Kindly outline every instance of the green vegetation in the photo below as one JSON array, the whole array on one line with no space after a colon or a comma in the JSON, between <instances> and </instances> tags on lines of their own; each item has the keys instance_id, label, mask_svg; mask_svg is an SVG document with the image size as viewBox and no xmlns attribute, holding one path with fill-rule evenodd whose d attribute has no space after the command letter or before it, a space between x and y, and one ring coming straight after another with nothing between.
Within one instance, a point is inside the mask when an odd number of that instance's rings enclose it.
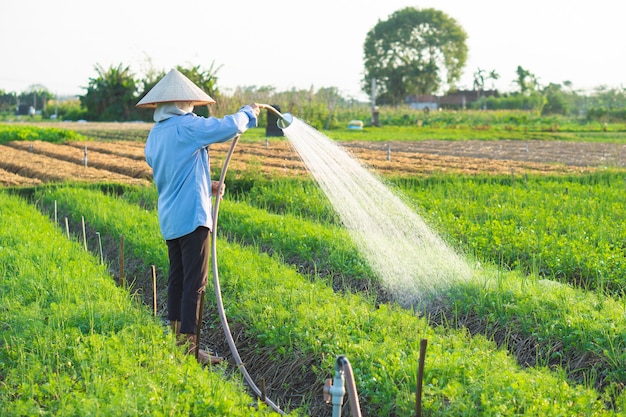
<instances>
[{"instance_id":1,"label":"green vegetation","mask_svg":"<svg viewBox=\"0 0 626 417\"><path fill-rule=\"evenodd\" d=\"M447 232L452 240L479 258L508 269L517 269L526 274L533 274L569 284L621 295L626 291L626 259L623 254L626 240L626 227L623 216L626 211L626 173L608 172L567 177L490 177L440 177L401 179L396 182L432 222Z\"/></svg>"},{"instance_id":2,"label":"green vegetation","mask_svg":"<svg viewBox=\"0 0 626 417\"><path fill-rule=\"evenodd\" d=\"M68 141L75 141L86 140L85 137L71 130L56 128L43 128L34 126L30 126L7 124L0 124L0 144L16 140L32 141L39 140L55 143L62 143Z\"/></svg>"},{"instance_id":3,"label":"green vegetation","mask_svg":"<svg viewBox=\"0 0 626 417\"><path fill-rule=\"evenodd\" d=\"M379 116L381 127L366 127L362 130L351 130L344 126L324 133L336 140L395 141L404 141L430 139L443 140L499 140L503 139L522 140L561 140L572 141L623 142L626 138L626 122L603 123L596 121L555 115L543 117L530 112L513 110L483 111L478 110L427 112L398 107L400 108L382 108ZM367 120L367 114L362 114L361 119Z\"/></svg>"},{"instance_id":4,"label":"green vegetation","mask_svg":"<svg viewBox=\"0 0 626 417\"><path fill-rule=\"evenodd\" d=\"M512 274L502 274L487 270L485 280L455 287L446 297L453 324L466 315L481 317L484 334L494 334L496 329L538 342L535 361L569 367L568 362L592 354L594 359L584 369L570 370L573 378L595 381L598 385L618 385L626 376L620 364L624 362L626 322L624 315L625 264L622 244L626 239L622 216L625 207L624 172L594 174L578 177L534 177L530 178L494 177L444 177L396 180L395 184L433 225L462 251L488 265L496 265L503 270L517 270ZM244 206L225 206L222 218L233 216L246 227L232 226L232 220L220 222L225 233L247 244L269 247L295 265L300 265L314 253L324 253L307 244L307 222L300 219L306 206L326 207L325 197L311 185L290 181L257 182L251 190L238 197L249 204L269 209L283 215L274 219ZM331 247L335 257L342 260L344 287L358 287L361 271L351 272L351 266L359 263L350 250L336 246L330 238L322 247ZM306 217L315 223L330 224L332 218L311 214ZM271 243L263 238L274 233L276 225L280 225L280 232ZM315 264L324 265L328 262L323 255ZM239 191L236 181L230 188ZM268 204L266 199L274 199L276 204ZM251 224L247 217L260 220ZM283 200L289 198L289 211Z\"/></svg>"},{"instance_id":5,"label":"green vegetation","mask_svg":"<svg viewBox=\"0 0 626 417\"><path fill-rule=\"evenodd\" d=\"M59 228L27 202L0 192L0 284L0 339L3 343L0 354L2 389L0 393L0 405L5 416L47 415L61 416L94 415L231 415L239 416L267 415L249 408L250 400L239 381L226 379L218 372L206 372L174 345L175 341L143 307L134 302L127 292L115 286L105 267L99 263L76 242L66 239Z\"/></svg>"},{"instance_id":6,"label":"green vegetation","mask_svg":"<svg viewBox=\"0 0 626 417\"><path fill-rule=\"evenodd\" d=\"M365 65L365 72L362 88L364 92L371 92L372 81L376 81L377 95L377 103L397 105L404 102L406 97L417 92L424 94L433 94L444 86L454 87L460 78L467 59L468 49L466 44L467 34L455 19L436 9L419 9L412 7L406 7L391 14L387 20L380 20L367 34L363 50Z\"/></svg>"},{"instance_id":7,"label":"green vegetation","mask_svg":"<svg viewBox=\"0 0 626 417\"><path fill-rule=\"evenodd\" d=\"M626 174L620 169L576 176L441 176L389 179L424 218L457 249L481 264L471 281L452 287L410 312L385 302L384 287L373 275L346 234L328 201L312 181L299 178L261 178L252 173L228 177L227 193L221 207L218 253L222 288L228 317L253 343L248 348L279 364L306 362L300 373L316 380L311 392L316 394L333 371L336 355L347 355L355 370L364 415L412 415L420 339L428 339L424 393L425 416L566 415L604 416L626 413L626 351L625 250ZM267 415L267 409L255 410L240 381L217 372L205 372L178 350L168 332L128 292L116 287L107 269L35 209L51 215L54 205L75 224L84 216L90 230L97 231L111 243L124 234L126 255L144 271L154 264L162 278L167 267L166 247L158 231L155 188L100 184L92 186L47 186L16 191L28 197L30 202L0 192L0 311L1 369L0 405L7 415L77 415L103 413L137 415ZM485 139L495 131L527 139L533 135L553 135L554 140L620 141L624 126L531 117L521 112L430 112L427 124L330 131L329 135L342 140L382 140L423 139L426 132ZM69 132L21 127L0 132L0 142L17 138L57 141L78 140ZM264 141L263 129L251 129L241 140ZM207 296L208 310L215 310L213 296ZM308 415L306 404L294 414ZM141 277L130 277L130 282L140 286ZM96 249L93 234L87 244Z\"/></svg>"},{"instance_id":8,"label":"green vegetation","mask_svg":"<svg viewBox=\"0 0 626 417\"><path fill-rule=\"evenodd\" d=\"M273 360L284 363L309 354L317 359L313 367L320 381L333 369L333 358L340 353L348 356L355 368L362 407L367 415L407 415L411 413L420 338L429 339L428 364L425 379L425 408L433 415L472 415L500 414L559 415L570 413L589 415L613 415L597 397L603 397L592 389L572 384L562 370L551 371L540 364L533 368L521 369L514 358L485 338L449 327L431 327L425 319L390 305L376 305L359 295L337 294L323 282L308 279L282 263L281 258L264 256L254 247L244 247L222 240L218 253L224 298L230 320L243 325L262 349L271 351ZM554 292L555 301L552 309L544 308L541 315L532 311L541 301L538 297L546 288L512 274L495 274L487 270L474 282L475 290L505 305L517 306L516 310L505 308L506 316L496 316L498 320L527 320L522 330L531 331L531 323L540 328L547 323L562 326L565 334L569 320L576 319L576 330L565 343L577 344L596 326L600 335L605 330L606 346L619 340L619 333L610 329L624 329L623 321L618 321L620 305L607 299L596 302L597 315L584 315L592 298L572 289ZM138 205L93 191L75 188L47 189L37 199L49 208L55 200L65 210L75 216L84 215L92 226L106 234L117 234L124 223L126 241L132 253L157 253L164 245L151 237L158 229L155 211L148 213ZM283 246L274 247L280 254L284 250L299 251L294 240L289 240L289 235L298 235L301 221L293 217L264 217L269 224L247 226L273 228L275 223L285 222ZM623 409L625 398L606 394L606 400L614 402L619 410ZM157 266L166 269L166 257L159 256ZM619 345L615 344L614 361L620 361ZM334 237L327 234L324 238L332 246ZM312 249L300 248L302 256ZM523 304L521 294L526 294L528 302ZM594 320L605 313L605 321ZM490 308L491 315L503 313ZM590 344L604 342L596 337ZM577 303L565 302L580 297Z\"/></svg>"}]
</instances>

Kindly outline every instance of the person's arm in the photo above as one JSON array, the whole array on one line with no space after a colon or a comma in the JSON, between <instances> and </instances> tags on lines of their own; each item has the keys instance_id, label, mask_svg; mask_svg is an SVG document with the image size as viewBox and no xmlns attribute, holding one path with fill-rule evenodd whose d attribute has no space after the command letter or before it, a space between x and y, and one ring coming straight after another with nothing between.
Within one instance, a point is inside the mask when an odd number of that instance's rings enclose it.
<instances>
[{"instance_id":1,"label":"person's arm","mask_svg":"<svg viewBox=\"0 0 626 417\"><path fill-rule=\"evenodd\" d=\"M183 134L197 142L198 147L208 146L212 143L218 143L227 141L243 133L248 129L258 125L258 116L261 108L255 103L244 106L236 113L219 118L211 117L207 118L201 117L196 117L189 124L182 127L188 129Z\"/></svg>"}]
</instances>

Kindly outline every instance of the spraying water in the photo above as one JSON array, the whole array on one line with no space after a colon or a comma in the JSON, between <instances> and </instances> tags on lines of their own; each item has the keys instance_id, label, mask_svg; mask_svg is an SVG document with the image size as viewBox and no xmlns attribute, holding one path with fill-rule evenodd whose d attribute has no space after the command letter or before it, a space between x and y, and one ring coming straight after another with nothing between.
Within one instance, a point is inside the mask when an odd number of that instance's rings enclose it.
<instances>
[{"instance_id":1,"label":"spraying water","mask_svg":"<svg viewBox=\"0 0 626 417\"><path fill-rule=\"evenodd\" d=\"M429 293L458 281L468 279L471 274L468 264L428 227L419 215L411 209L378 178L331 140L299 119L294 119L292 124L284 132L332 204L363 255L382 280L383 285L396 302L406 307L414 305Z\"/></svg>"}]
</instances>

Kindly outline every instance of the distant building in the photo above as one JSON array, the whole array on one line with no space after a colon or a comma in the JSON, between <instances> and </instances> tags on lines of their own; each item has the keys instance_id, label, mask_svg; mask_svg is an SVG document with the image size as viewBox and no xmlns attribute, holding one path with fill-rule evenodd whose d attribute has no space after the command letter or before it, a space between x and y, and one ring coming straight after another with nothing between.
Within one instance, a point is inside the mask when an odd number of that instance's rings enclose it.
<instances>
[{"instance_id":1,"label":"distant building","mask_svg":"<svg viewBox=\"0 0 626 417\"><path fill-rule=\"evenodd\" d=\"M406 98L405 101L409 106L415 109L420 110L428 109L429 110L437 110L439 106L439 101L437 96L433 95L411 95Z\"/></svg>"},{"instance_id":2,"label":"distant building","mask_svg":"<svg viewBox=\"0 0 626 417\"><path fill-rule=\"evenodd\" d=\"M439 101L440 106L446 108L464 108L468 105L478 100L479 98L483 97L498 96L497 90L486 90L482 91L472 90L460 90L441 97Z\"/></svg>"},{"instance_id":3,"label":"distant building","mask_svg":"<svg viewBox=\"0 0 626 417\"><path fill-rule=\"evenodd\" d=\"M468 105L476 101L481 97L499 96L497 90L486 90L482 91L472 90L460 90L443 96L429 95L410 95L405 99L405 103L415 109L421 110L425 109L434 110L441 108L464 108Z\"/></svg>"}]
</instances>

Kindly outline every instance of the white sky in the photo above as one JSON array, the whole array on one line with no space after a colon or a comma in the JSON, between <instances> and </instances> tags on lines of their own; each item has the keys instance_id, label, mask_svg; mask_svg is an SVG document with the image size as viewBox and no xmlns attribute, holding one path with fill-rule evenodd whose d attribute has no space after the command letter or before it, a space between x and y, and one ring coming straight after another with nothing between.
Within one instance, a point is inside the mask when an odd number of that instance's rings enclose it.
<instances>
[{"instance_id":1,"label":"white sky","mask_svg":"<svg viewBox=\"0 0 626 417\"><path fill-rule=\"evenodd\" d=\"M217 68L218 86L224 93L238 86L274 86L277 90L337 87L347 97L366 98L359 90L363 71L363 46L367 32L394 12L405 7L435 8L455 19L468 33L469 56L459 87L471 88L476 68L498 72L501 76L494 86L502 91L514 91L515 69L520 65L538 77L540 83L571 81L575 89L590 89L603 85L610 87L626 87L625 2L618 0L527 0L520 2L497 0L312 0L305 2L293 0L191 0L178 2L158 0L61 0L0 0L0 90L20 93L32 84L41 84L54 94L84 94L90 78L96 77L95 66L129 66L138 78L150 67L166 71L177 65L185 67L200 65L202 69Z\"/></svg>"}]
</instances>

